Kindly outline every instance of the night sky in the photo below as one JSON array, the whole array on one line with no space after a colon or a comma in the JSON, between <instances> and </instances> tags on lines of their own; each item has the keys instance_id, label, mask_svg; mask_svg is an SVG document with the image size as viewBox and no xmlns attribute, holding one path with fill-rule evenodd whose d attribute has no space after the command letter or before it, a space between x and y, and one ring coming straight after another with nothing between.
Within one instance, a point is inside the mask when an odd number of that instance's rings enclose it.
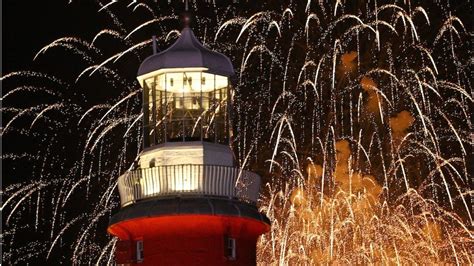
<instances>
[{"instance_id":1,"label":"night sky","mask_svg":"<svg viewBox=\"0 0 474 266\"><path fill-rule=\"evenodd\" d=\"M94 37L97 32L106 26L110 26L111 21L108 17L103 15L105 12L97 13L99 8L97 2L92 0L75 0L71 1L63 0L33 1L25 1L5 0L3 3L3 12L2 16L3 24L3 72L7 73L24 69L34 67L32 60L37 51L46 45L59 38L69 36L79 36L84 39L89 40ZM176 6L182 10L182 1L174 0ZM256 5L251 3L246 3L242 10ZM141 16L139 11L137 17ZM169 0L163 0L164 3ZM129 17L130 20L135 20Z\"/></svg>"},{"instance_id":2,"label":"night sky","mask_svg":"<svg viewBox=\"0 0 474 266\"><path fill-rule=\"evenodd\" d=\"M95 16L97 8L96 4L92 1L73 1L69 5L68 1L55 0L47 1L23 1L7 0L3 2L3 12L2 16L3 24L3 69L4 73L27 69L34 66L33 58L37 51L54 40L61 37L68 36L82 36L85 38L89 38L93 37L96 31L101 28L99 16Z\"/></svg>"},{"instance_id":3,"label":"night sky","mask_svg":"<svg viewBox=\"0 0 474 266\"><path fill-rule=\"evenodd\" d=\"M90 39L101 29L111 21L95 11L98 10L97 4L91 0L75 0L70 2L65 0L33 1L25 1L5 0L3 3L3 12L2 16L3 28L3 70L4 74L14 71L22 70L36 67L32 60L37 51L57 38L68 36L79 36L85 39ZM453 9L457 15L466 18L463 21L468 27L472 29L473 20L469 18L472 13L473 1L452 1ZM242 9L248 8L248 2Z\"/></svg>"}]
</instances>

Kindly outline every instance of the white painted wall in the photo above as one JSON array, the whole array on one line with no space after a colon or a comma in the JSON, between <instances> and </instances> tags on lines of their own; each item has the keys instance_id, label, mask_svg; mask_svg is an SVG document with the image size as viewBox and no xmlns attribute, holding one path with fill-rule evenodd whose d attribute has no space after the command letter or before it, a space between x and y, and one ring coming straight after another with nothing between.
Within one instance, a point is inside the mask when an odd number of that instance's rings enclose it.
<instances>
[{"instance_id":1,"label":"white painted wall","mask_svg":"<svg viewBox=\"0 0 474 266\"><path fill-rule=\"evenodd\" d=\"M140 156L139 163L140 168L148 168L153 166L189 164L199 164L231 166L234 166L234 155L228 146L219 144L198 141L194 142L171 142L160 145L144 151Z\"/></svg>"}]
</instances>

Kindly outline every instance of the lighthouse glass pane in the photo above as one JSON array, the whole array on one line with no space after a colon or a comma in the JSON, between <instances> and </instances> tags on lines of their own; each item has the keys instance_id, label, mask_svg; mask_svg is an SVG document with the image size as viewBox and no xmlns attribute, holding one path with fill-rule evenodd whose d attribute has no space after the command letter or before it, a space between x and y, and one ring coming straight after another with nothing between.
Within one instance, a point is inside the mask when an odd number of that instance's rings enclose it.
<instances>
[{"instance_id":1,"label":"lighthouse glass pane","mask_svg":"<svg viewBox=\"0 0 474 266\"><path fill-rule=\"evenodd\" d=\"M149 88L147 95L148 103L144 103L148 111L144 120L150 136L149 145L154 145L168 141L208 141L226 144L228 142L229 128L227 112L228 104L228 90L229 86L227 77L194 70L194 71L165 72L145 80L144 86Z\"/></svg>"},{"instance_id":2,"label":"lighthouse glass pane","mask_svg":"<svg viewBox=\"0 0 474 266\"><path fill-rule=\"evenodd\" d=\"M203 92L209 92L214 90L215 86L215 76L216 75L203 72L202 73L202 79L201 77L202 88Z\"/></svg>"}]
</instances>

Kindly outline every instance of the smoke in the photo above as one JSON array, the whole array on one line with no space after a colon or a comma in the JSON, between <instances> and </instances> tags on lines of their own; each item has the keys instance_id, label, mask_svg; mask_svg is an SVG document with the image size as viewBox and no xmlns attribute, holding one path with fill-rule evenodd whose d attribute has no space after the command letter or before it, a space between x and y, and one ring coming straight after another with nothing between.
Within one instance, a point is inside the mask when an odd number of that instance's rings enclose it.
<instances>
[{"instance_id":1,"label":"smoke","mask_svg":"<svg viewBox=\"0 0 474 266\"><path fill-rule=\"evenodd\" d=\"M456 246L466 242L467 238L471 236L467 229L455 225L460 223L455 216L432 215L444 211L431 201L426 201L415 192L407 195L407 199L420 210L408 209L402 204L392 208L380 199L383 190L374 176L354 169L355 152L351 148L351 143L347 140L338 140L335 145L336 155L336 167L331 171L319 164L309 163L306 168L307 175L305 185L294 188L288 187L273 194L269 203L267 215L272 219L272 234L263 236L259 242L259 263L263 265L275 264L283 258L289 265L296 264L310 265L362 261L366 260L376 264L391 264L416 261L445 262L454 259L447 254ZM409 112L403 110L389 121L393 134L404 135L413 122L413 118ZM336 184L335 190L322 191L322 181L333 176ZM468 258L469 251L465 250L459 252L461 258ZM277 245L268 245L270 239ZM452 247L445 242L448 237Z\"/></svg>"},{"instance_id":2,"label":"smoke","mask_svg":"<svg viewBox=\"0 0 474 266\"><path fill-rule=\"evenodd\" d=\"M379 106L381 106L382 105L376 91L377 87L377 85L371 78L367 77L363 77L360 82L363 89L368 95L367 97L367 101L365 107L367 111L374 114L379 112Z\"/></svg>"},{"instance_id":3,"label":"smoke","mask_svg":"<svg viewBox=\"0 0 474 266\"><path fill-rule=\"evenodd\" d=\"M431 240L436 242L440 242L442 239L442 231L440 226L438 223L429 221L423 226L422 231L426 238L428 238Z\"/></svg>"},{"instance_id":4,"label":"smoke","mask_svg":"<svg viewBox=\"0 0 474 266\"><path fill-rule=\"evenodd\" d=\"M341 64L339 64L339 70L341 73L345 73L347 74L352 72L356 69L357 65L356 62L354 62L357 57L357 53L356 51L352 51L341 55Z\"/></svg>"},{"instance_id":5,"label":"smoke","mask_svg":"<svg viewBox=\"0 0 474 266\"><path fill-rule=\"evenodd\" d=\"M353 194L357 195L359 207L365 208L370 207L376 204L382 191L381 187L373 176L365 174L361 172L355 172L351 169L349 164L351 160L351 152L350 143L346 140L340 140L336 142L336 166L334 176L339 190L349 194Z\"/></svg>"},{"instance_id":6,"label":"smoke","mask_svg":"<svg viewBox=\"0 0 474 266\"><path fill-rule=\"evenodd\" d=\"M394 117L391 117L389 121L390 128L392 131L393 139L396 141L400 141L406 134L406 130L413 124L414 120L414 119L410 112L403 110Z\"/></svg>"},{"instance_id":7,"label":"smoke","mask_svg":"<svg viewBox=\"0 0 474 266\"><path fill-rule=\"evenodd\" d=\"M352 194L356 195L355 208L362 209L370 208L377 204L383 188L379 185L374 176L355 171L351 168L352 152L349 141L345 140L338 140L335 145L336 151L336 165L333 174L336 184L337 184L335 194L340 192L344 195ZM306 205L306 198L309 196L308 193L314 193L313 189L319 185L323 176L323 167L318 164L308 164L307 169L308 177L306 181L306 189L300 188L295 188L291 193L290 200L296 208Z\"/></svg>"}]
</instances>

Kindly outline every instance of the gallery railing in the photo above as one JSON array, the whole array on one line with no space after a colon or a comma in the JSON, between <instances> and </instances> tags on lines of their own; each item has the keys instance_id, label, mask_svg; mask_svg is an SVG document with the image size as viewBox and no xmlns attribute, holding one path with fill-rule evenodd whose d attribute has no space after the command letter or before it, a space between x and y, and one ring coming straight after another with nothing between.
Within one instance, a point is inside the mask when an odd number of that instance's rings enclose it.
<instances>
[{"instance_id":1,"label":"gallery railing","mask_svg":"<svg viewBox=\"0 0 474 266\"><path fill-rule=\"evenodd\" d=\"M208 165L182 164L184 165L170 165L147 168L142 168L127 172L118 178L118 187L120 195L122 207L144 199L163 197L193 195L224 197L255 204L258 198L260 183L260 176L252 172L233 167L226 166Z\"/></svg>"}]
</instances>

